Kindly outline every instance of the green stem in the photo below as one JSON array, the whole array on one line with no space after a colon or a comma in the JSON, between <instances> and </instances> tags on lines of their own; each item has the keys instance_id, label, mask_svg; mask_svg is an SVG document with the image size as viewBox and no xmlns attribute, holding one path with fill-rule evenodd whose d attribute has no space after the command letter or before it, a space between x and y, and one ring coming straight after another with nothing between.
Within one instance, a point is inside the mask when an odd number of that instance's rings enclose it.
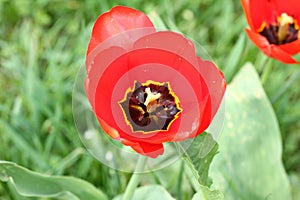
<instances>
[{"instance_id":1,"label":"green stem","mask_svg":"<svg viewBox=\"0 0 300 200\"><path fill-rule=\"evenodd\" d=\"M185 165L184 160L181 160L180 172L177 184L177 194L178 200L179 200L183 199L181 198L182 182L184 172L185 168Z\"/></svg>"},{"instance_id":2,"label":"green stem","mask_svg":"<svg viewBox=\"0 0 300 200\"><path fill-rule=\"evenodd\" d=\"M271 102L273 103L275 102L288 90L295 82L296 81L300 78L300 69L297 70L297 71L293 73L290 77L281 87L275 95L271 98Z\"/></svg>"},{"instance_id":3,"label":"green stem","mask_svg":"<svg viewBox=\"0 0 300 200\"><path fill-rule=\"evenodd\" d=\"M123 196L123 200L131 200L134 193L134 191L138 185L140 180L141 174L140 174L143 170L144 169L147 162L147 157L145 156L140 156L137 162L137 164L134 172L131 177L129 182L126 188Z\"/></svg>"},{"instance_id":4,"label":"green stem","mask_svg":"<svg viewBox=\"0 0 300 200\"><path fill-rule=\"evenodd\" d=\"M196 177L194 173L193 173L191 168L189 166L187 169L186 167L184 171L185 173L187 178L196 192L202 192L201 185L201 184L200 181L201 183L200 177Z\"/></svg>"},{"instance_id":5,"label":"green stem","mask_svg":"<svg viewBox=\"0 0 300 200\"><path fill-rule=\"evenodd\" d=\"M267 80L268 80L273 68L273 59L268 59L268 60L265 67L264 68L261 78L261 81L264 86Z\"/></svg>"}]
</instances>

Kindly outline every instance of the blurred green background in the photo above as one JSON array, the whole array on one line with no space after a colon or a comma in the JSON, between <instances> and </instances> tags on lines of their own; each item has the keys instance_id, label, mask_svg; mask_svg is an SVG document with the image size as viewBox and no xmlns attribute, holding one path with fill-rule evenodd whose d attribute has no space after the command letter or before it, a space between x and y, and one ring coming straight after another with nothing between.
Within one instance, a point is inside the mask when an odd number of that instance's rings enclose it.
<instances>
[{"instance_id":1,"label":"blurred green background","mask_svg":"<svg viewBox=\"0 0 300 200\"><path fill-rule=\"evenodd\" d=\"M0 127L0 159L15 162L35 171L53 175L70 175L85 179L103 190L111 197L122 192L130 175L112 170L98 162L87 153L80 140L74 125L72 113L72 91L77 72L85 60L85 54L92 26L98 15L116 5L126 5L140 10L153 17L157 14L169 29L177 30L192 38L204 47L225 75L227 81L230 82L232 78L239 70L242 65L248 61L252 62L261 76L265 90L275 110L279 123L282 136L283 148L283 162L294 188L300 183L300 88L300 70L299 65L287 65L274 61L270 75L266 75L265 64L267 59L247 38L244 29L247 25L240 2L236 0L201 0L185 1L181 0L147 1L136 0L126 1L90 0L86 1L78 0L0 0ZM26 199L19 196L10 184L0 182L0 199ZM165 184L172 195L176 193L176 181ZM153 182L162 184L155 174L151 174L146 182ZM187 187L181 195L184 199L188 199L193 192Z\"/></svg>"}]
</instances>

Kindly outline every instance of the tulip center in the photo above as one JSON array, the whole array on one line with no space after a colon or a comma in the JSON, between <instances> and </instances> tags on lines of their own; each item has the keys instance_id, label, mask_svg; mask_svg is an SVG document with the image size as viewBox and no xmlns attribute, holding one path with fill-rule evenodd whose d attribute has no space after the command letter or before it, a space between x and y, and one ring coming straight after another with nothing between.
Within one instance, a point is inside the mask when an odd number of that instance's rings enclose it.
<instances>
[{"instance_id":1,"label":"tulip center","mask_svg":"<svg viewBox=\"0 0 300 200\"><path fill-rule=\"evenodd\" d=\"M172 90L169 83L161 83L152 81L148 81L142 84L136 80L133 89L130 88L126 91L124 99L119 102L124 115L126 121L128 125L132 128L133 132L141 131L146 134L155 131L167 131L172 123L173 121L177 119L179 114L182 110L179 105L179 100Z\"/></svg>"},{"instance_id":2,"label":"tulip center","mask_svg":"<svg viewBox=\"0 0 300 200\"><path fill-rule=\"evenodd\" d=\"M300 34L298 22L293 17L286 14L287 13L282 13L278 18L277 16L277 21L274 23L267 25L264 21L261 26L258 30L258 32L262 35L267 38L271 45L272 44L278 45L290 43L300 38Z\"/></svg>"}]
</instances>

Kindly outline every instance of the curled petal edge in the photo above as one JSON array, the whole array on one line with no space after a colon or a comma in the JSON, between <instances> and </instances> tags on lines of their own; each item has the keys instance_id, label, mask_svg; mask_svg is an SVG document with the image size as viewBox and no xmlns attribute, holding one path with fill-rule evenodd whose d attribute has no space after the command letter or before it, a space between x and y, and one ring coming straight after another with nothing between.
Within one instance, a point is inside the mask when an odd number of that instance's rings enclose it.
<instances>
[{"instance_id":1,"label":"curled petal edge","mask_svg":"<svg viewBox=\"0 0 300 200\"><path fill-rule=\"evenodd\" d=\"M295 64L300 63L294 59L291 55L282 49L278 46L273 44L270 44L266 38L257 33L252 30L248 29L246 29L248 36L256 46L260 49L268 56L278 60L286 64Z\"/></svg>"},{"instance_id":2,"label":"curled petal edge","mask_svg":"<svg viewBox=\"0 0 300 200\"><path fill-rule=\"evenodd\" d=\"M254 25L253 25L250 13L249 0L241 0L241 3L246 17L248 24L252 30L253 28L254 30Z\"/></svg>"},{"instance_id":3,"label":"curled petal edge","mask_svg":"<svg viewBox=\"0 0 300 200\"><path fill-rule=\"evenodd\" d=\"M279 48L288 53L292 55L298 54L300 51L300 37L299 39L293 42L277 46L279 47Z\"/></svg>"},{"instance_id":4,"label":"curled petal edge","mask_svg":"<svg viewBox=\"0 0 300 200\"><path fill-rule=\"evenodd\" d=\"M132 149L133 149L140 154L146 156L153 158L155 158L158 156L163 154L164 153L164 149L163 144L153 144L142 142L135 142L124 139L121 139L122 144L132 147Z\"/></svg>"}]
</instances>

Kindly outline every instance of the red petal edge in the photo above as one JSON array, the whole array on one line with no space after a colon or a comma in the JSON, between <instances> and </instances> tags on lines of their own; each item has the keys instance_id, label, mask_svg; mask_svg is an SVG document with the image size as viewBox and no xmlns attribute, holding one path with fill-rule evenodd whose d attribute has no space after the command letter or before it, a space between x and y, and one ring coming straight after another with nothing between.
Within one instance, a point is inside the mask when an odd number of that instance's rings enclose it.
<instances>
[{"instance_id":1,"label":"red petal edge","mask_svg":"<svg viewBox=\"0 0 300 200\"><path fill-rule=\"evenodd\" d=\"M146 156L153 158L155 158L159 155L161 155L164 153L164 149L163 144L153 144L142 142L135 142L124 139L121 139L121 141L124 145L129 146L133 147L131 148L133 149L140 154Z\"/></svg>"},{"instance_id":2,"label":"red petal edge","mask_svg":"<svg viewBox=\"0 0 300 200\"><path fill-rule=\"evenodd\" d=\"M300 51L300 39L297 40L293 42L277 46L279 47L279 48L288 53L292 55L298 54Z\"/></svg>"},{"instance_id":3,"label":"red petal edge","mask_svg":"<svg viewBox=\"0 0 300 200\"><path fill-rule=\"evenodd\" d=\"M100 43L114 35L129 30L141 28L145 28L154 27L147 15L142 12L128 7L120 6L116 6L109 11L100 15L96 21L93 28L91 38L88 46L87 55Z\"/></svg>"},{"instance_id":4,"label":"red petal edge","mask_svg":"<svg viewBox=\"0 0 300 200\"><path fill-rule=\"evenodd\" d=\"M294 64L299 63L287 52L280 48L280 46L274 45L269 43L267 39L259 34L250 29L246 29L248 36L257 47L261 50L268 56L278 60L286 64Z\"/></svg>"},{"instance_id":5,"label":"red petal edge","mask_svg":"<svg viewBox=\"0 0 300 200\"><path fill-rule=\"evenodd\" d=\"M249 4L249 0L241 0L241 2L246 18L249 25L251 29L255 29L254 28L250 14Z\"/></svg>"},{"instance_id":6,"label":"red petal edge","mask_svg":"<svg viewBox=\"0 0 300 200\"><path fill-rule=\"evenodd\" d=\"M211 118L206 117L202 123L200 129L200 133L207 129L217 112L222 101L226 88L226 82L223 74L217 67L213 62L209 61L203 60L199 57L198 56L199 71L202 76L204 79L210 94L211 102L211 109L205 109L204 112L203 116L207 116L211 115Z\"/></svg>"},{"instance_id":7,"label":"red petal edge","mask_svg":"<svg viewBox=\"0 0 300 200\"><path fill-rule=\"evenodd\" d=\"M118 131L110 126L105 122L99 118L98 119L100 124L103 129L103 131L109 135L113 139L121 141L124 145L132 147L135 151L142 155L147 156L154 158L155 158L159 155L162 155L164 151L163 145L161 144L152 144L144 142L136 142L127 140L123 138L120 138Z\"/></svg>"}]
</instances>

